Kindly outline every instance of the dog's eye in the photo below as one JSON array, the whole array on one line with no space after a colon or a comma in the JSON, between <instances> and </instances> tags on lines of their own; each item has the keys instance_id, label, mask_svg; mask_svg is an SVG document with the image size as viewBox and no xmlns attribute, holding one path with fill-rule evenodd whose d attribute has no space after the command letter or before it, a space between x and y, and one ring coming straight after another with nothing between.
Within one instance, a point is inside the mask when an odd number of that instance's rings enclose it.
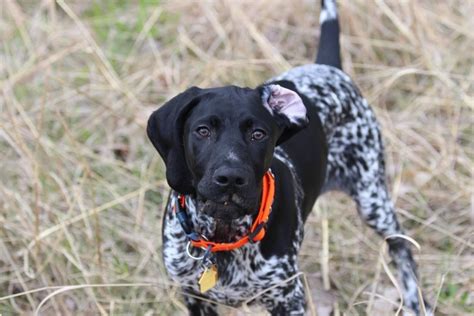
<instances>
[{"instance_id":1,"label":"dog's eye","mask_svg":"<svg viewBox=\"0 0 474 316\"><path fill-rule=\"evenodd\" d=\"M202 126L196 129L197 134L201 137L206 138L210 137L211 133L210 129L208 127Z\"/></svg>"},{"instance_id":2,"label":"dog's eye","mask_svg":"<svg viewBox=\"0 0 474 316\"><path fill-rule=\"evenodd\" d=\"M259 129L257 129L252 132L251 137L252 140L257 140L255 141L262 140L266 135L266 134L263 130Z\"/></svg>"}]
</instances>

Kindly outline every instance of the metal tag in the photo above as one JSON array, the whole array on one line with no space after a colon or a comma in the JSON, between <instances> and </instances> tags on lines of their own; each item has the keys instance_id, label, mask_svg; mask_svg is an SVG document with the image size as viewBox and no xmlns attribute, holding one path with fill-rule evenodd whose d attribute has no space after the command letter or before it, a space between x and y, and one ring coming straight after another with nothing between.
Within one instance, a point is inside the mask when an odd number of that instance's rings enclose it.
<instances>
[{"instance_id":1,"label":"metal tag","mask_svg":"<svg viewBox=\"0 0 474 316\"><path fill-rule=\"evenodd\" d=\"M214 263L208 267L206 267L198 282L200 286L200 293L204 293L213 288L217 283L218 279L218 274L217 267Z\"/></svg>"}]
</instances>

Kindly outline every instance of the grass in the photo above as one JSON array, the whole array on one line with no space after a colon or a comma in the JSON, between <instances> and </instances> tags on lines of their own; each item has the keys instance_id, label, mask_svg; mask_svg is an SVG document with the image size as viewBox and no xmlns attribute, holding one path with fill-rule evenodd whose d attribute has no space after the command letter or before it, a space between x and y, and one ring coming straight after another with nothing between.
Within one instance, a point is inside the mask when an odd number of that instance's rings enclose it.
<instances>
[{"instance_id":1,"label":"grass","mask_svg":"<svg viewBox=\"0 0 474 316\"><path fill-rule=\"evenodd\" d=\"M30 314L40 307L41 314L183 314L178 287L170 285L162 265L160 251L160 227L167 190L163 164L145 136L146 119L153 109L191 84L206 87L229 84L253 87L282 70L313 61L317 43L319 6L311 1L250 1L29 1L9 0L0 4L0 90L0 311L1 315ZM416 252L423 289L439 315L474 315L473 186L474 149L473 42L472 1L340 1L344 69L352 76L374 108L383 127L391 188L401 223L422 248ZM303 272L320 276L338 295L338 309L351 315L378 314L370 308L374 293L383 297L393 287L379 257L382 241L359 221L353 203L340 194L325 194L307 222L305 243L300 257Z\"/></svg>"}]
</instances>

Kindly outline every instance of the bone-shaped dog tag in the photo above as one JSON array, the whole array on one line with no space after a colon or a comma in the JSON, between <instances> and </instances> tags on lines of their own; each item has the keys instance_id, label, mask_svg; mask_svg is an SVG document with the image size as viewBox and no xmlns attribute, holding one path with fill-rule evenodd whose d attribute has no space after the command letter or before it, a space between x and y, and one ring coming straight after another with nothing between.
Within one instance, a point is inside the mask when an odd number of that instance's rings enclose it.
<instances>
[{"instance_id":1,"label":"bone-shaped dog tag","mask_svg":"<svg viewBox=\"0 0 474 316\"><path fill-rule=\"evenodd\" d=\"M213 288L216 284L218 279L218 275L217 266L213 263L210 267L206 267L198 282L200 286L200 290L202 294Z\"/></svg>"}]
</instances>

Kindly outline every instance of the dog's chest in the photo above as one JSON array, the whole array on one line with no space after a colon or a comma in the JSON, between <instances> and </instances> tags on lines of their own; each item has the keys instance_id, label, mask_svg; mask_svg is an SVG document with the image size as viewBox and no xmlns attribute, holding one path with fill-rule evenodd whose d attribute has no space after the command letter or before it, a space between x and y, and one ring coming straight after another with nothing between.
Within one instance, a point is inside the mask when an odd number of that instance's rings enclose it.
<instances>
[{"instance_id":1,"label":"dog's chest","mask_svg":"<svg viewBox=\"0 0 474 316\"><path fill-rule=\"evenodd\" d=\"M263 257L258 244L248 244L236 250L215 255L218 268L218 284L203 295L210 299L230 305L236 305L245 301L250 300L260 292L288 278L296 272L295 257L286 255L281 257L274 256L267 258ZM171 207L174 202L172 194L164 220L163 239L163 255L166 268L172 280L183 287L199 293L198 281L204 271L204 267L201 260L195 260L189 256L186 249L188 241L177 219L172 212Z\"/></svg>"}]
</instances>

